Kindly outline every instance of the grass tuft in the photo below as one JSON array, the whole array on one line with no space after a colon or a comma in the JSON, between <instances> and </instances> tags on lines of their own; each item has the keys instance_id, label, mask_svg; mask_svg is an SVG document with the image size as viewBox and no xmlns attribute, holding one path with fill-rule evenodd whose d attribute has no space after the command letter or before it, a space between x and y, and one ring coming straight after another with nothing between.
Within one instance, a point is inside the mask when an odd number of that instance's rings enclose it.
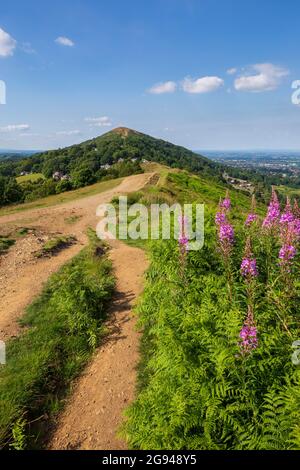
<instances>
[{"instance_id":1,"label":"grass tuft","mask_svg":"<svg viewBox=\"0 0 300 470\"><path fill-rule=\"evenodd\" d=\"M52 256L57 254L62 250L70 246L76 242L76 238L73 236L59 236L54 238L47 241L43 246L35 255L35 256L39 258L42 257Z\"/></svg>"},{"instance_id":2,"label":"grass tuft","mask_svg":"<svg viewBox=\"0 0 300 470\"><path fill-rule=\"evenodd\" d=\"M62 399L66 394L73 379L78 375L98 344L103 334L103 322L106 316L106 308L114 289L114 280L111 269L111 264L105 254L105 250L101 251L101 256L96 255L102 245L96 237L90 235L90 245L59 271L50 278L41 295L29 306L21 323L24 328L23 333L17 338L10 340L6 346L7 352L7 364L0 367L0 448L39 448L46 431L56 413L61 409Z\"/></svg>"},{"instance_id":3,"label":"grass tuft","mask_svg":"<svg viewBox=\"0 0 300 470\"><path fill-rule=\"evenodd\" d=\"M5 253L3 252L7 251L13 244L14 246L15 240L5 237L0 236L0 254Z\"/></svg>"}]
</instances>

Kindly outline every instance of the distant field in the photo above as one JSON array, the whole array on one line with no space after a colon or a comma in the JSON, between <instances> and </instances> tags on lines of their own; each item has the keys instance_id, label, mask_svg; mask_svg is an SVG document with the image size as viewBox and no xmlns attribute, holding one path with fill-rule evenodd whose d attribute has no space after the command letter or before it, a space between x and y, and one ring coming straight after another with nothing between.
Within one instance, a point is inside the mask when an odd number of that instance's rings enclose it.
<instances>
[{"instance_id":1,"label":"distant field","mask_svg":"<svg viewBox=\"0 0 300 470\"><path fill-rule=\"evenodd\" d=\"M32 182L36 181L41 178L44 179L44 175L41 173L33 173L28 175L27 175L16 178L18 183L26 182L28 181L32 181Z\"/></svg>"},{"instance_id":2,"label":"distant field","mask_svg":"<svg viewBox=\"0 0 300 470\"><path fill-rule=\"evenodd\" d=\"M277 186L276 188L278 192L282 193L283 194L292 198L300 198L300 188L293 188L286 186Z\"/></svg>"},{"instance_id":3,"label":"distant field","mask_svg":"<svg viewBox=\"0 0 300 470\"><path fill-rule=\"evenodd\" d=\"M32 202L8 207L3 207L0 211L0 216L28 210L38 208L43 208L61 204L72 200L79 199L85 197L94 195L114 188L120 184L123 180L123 178L118 178L118 179L101 182L97 183L93 185L76 190L63 193L36 200Z\"/></svg>"}]
</instances>

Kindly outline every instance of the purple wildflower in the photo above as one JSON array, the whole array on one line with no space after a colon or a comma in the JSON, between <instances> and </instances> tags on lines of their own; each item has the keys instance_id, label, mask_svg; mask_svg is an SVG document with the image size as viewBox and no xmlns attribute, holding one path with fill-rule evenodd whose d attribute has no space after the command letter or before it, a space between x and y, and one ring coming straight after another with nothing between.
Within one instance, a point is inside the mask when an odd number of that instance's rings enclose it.
<instances>
[{"instance_id":1,"label":"purple wildflower","mask_svg":"<svg viewBox=\"0 0 300 470\"><path fill-rule=\"evenodd\" d=\"M225 209L225 210L229 210L231 206L231 202L229 198L226 198L222 201L221 206L221 207Z\"/></svg>"},{"instance_id":2,"label":"purple wildflower","mask_svg":"<svg viewBox=\"0 0 300 470\"><path fill-rule=\"evenodd\" d=\"M242 261L241 266L241 271L243 276L246 277L254 277L258 276L258 272L257 268L256 259L246 258L245 257Z\"/></svg>"},{"instance_id":3,"label":"purple wildflower","mask_svg":"<svg viewBox=\"0 0 300 470\"><path fill-rule=\"evenodd\" d=\"M245 225L249 227L253 223L258 219L257 215L255 214L256 206L256 202L255 195L253 195L252 198L251 210L247 217L246 222L245 220Z\"/></svg>"},{"instance_id":4,"label":"purple wildflower","mask_svg":"<svg viewBox=\"0 0 300 470\"><path fill-rule=\"evenodd\" d=\"M263 226L265 228L270 229L274 227L278 224L280 217L280 206L277 195L274 189L272 187L272 195L267 214L266 218L264 219Z\"/></svg>"},{"instance_id":5,"label":"purple wildflower","mask_svg":"<svg viewBox=\"0 0 300 470\"><path fill-rule=\"evenodd\" d=\"M226 194L225 199L220 201L219 205L221 209L225 211L225 212L230 210L231 206L231 201L229 195L229 191L227 190Z\"/></svg>"},{"instance_id":6,"label":"purple wildflower","mask_svg":"<svg viewBox=\"0 0 300 470\"><path fill-rule=\"evenodd\" d=\"M222 242L226 242L230 244L232 244L234 240L234 232L233 228L229 223L225 223L220 226L219 237L220 241Z\"/></svg>"},{"instance_id":7,"label":"purple wildflower","mask_svg":"<svg viewBox=\"0 0 300 470\"><path fill-rule=\"evenodd\" d=\"M291 268L293 263L293 259L294 259L297 253L297 252L296 248L292 245L284 244L286 245L283 245L279 252L279 264L284 275L285 274L290 274L291 272Z\"/></svg>"},{"instance_id":8,"label":"purple wildflower","mask_svg":"<svg viewBox=\"0 0 300 470\"><path fill-rule=\"evenodd\" d=\"M280 222L282 224L293 222L294 218L293 214L290 212L285 212L281 215Z\"/></svg>"},{"instance_id":9,"label":"purple wildflower","mask_svg":"<svg viewBox=\"0 0 300 470\"><path fill-rule=\"evenodd\" d=\"M293 222L294 220L294 215L292 211L292 209L289 198L287 198L287 201L285 209L280 219L280 224L289 224Z\"/></svg>"},{"instance_id":10,"label":"purple wildflower","mask_svg":"<svg viewBox=\"0 0 300 470\"><path fill-rule=\"evenodd\" d=\"M258 346L257 328L256 327L252 310L248 306L248 314L244 324L240 332L240 342L239 347L240 345L241 354L244 355L251 353L251 351L257 348Z\"/></svg>"},{"instance_id":11,"label":"purple wildflower","mask_svg":"<svg viewBox=\"0 0 300 470\"><path fill-rule=\"evenodd\" d=\"M298 218L294 220L293 225L294 234L297 239L299 239L300 235L300 218L299 220Z\"/></svg>"},{"instance_id":12,"label":"purple wildflower","mask_svg":"<svg viewBox=\"0 0 300 470\"><path fill-rule=\"evenodd\" d=\"M300 209L297 201L296 199L294 200L293 213L296 218L300 218Z\"/></svg>"},{"instance_id":13,"label":"purple wildflower","mask_svg":"<svg viewBox=\"0 0 300 470\"><path fill-rule=\"evenodd\" d=\"M248 278L248 280L249 280L254 277L258 276L257 264L256 260L253 256L251 248L251 240L249 236L246 241L245 249L244 253L244 257L241 264L241 272L243 276Z\"/></svg>"},{"instance_id":14,"label":"purple wildflower","mask_svg":"<svg viewBox=\"0 0 300 470\"><path fill-rule=\"evenodd\" d=\"M245 224L246 226L250 226L252 223L256 221L258 217L257 216L257 215L253 213L249 213L251 214L248 214Z\"/></svg>"},{"instance_id":15,"label":"purple wildflower","mask_svg":"<svg viewBox=\"0 0 300 470\"><path fill-rule=\"evenodd\" d=\"M296 255L297 251L295 247L292 245L284 245L280 250L279 254L279 258L281 261L280 263L282 264L291 262L291 260L293 260Z\"/></svg>"},{"instance_id":16,"label":"purple wildflower","mask_svg":"<svg viewBox=\"0 0 300 470\"><path fill-rule=\"evenodd\" d=\"M188 250L189 239L185 236L184 235L180 237L178 241L181 253L183 254L187 252Z\"/></svg>"}]
</instances>

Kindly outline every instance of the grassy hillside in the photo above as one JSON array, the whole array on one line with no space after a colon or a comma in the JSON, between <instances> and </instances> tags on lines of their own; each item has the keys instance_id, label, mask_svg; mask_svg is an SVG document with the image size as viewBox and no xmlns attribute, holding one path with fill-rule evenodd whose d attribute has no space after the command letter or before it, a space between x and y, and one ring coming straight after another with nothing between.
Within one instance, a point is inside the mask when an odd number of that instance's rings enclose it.
<instances>
[{"instance_id":1,"label":"grassy hillside","mask_svg":"<svg viewBox=\"0 0 300 470\"><path fill-rule=\"evenodd\" d=\"M221 166L184 148L162 140L125 128L118 128L101 136L74 146L62 149L37 154L25 161L21 162L19 168L23 166L24 170L37 171L41 172L47 177L51 176L54 171L62 171L70 174L83 165L95 172L99 171L101 165L112 165L122 159L127 160L136 159L141 162L144 159L180 168L184 168L194 171L203 171L212 175L220 173Z\"/></svg>"},{"instance_id":2,"label":"grassy hillside","mask_svg":"<svg viewBox=\"0 0 300 470\"><path fill-rule=\"evenodd\" d=\"M145 161L161 163L175 168L184 168L217 179L221 177L222 171L221 166L184 148L172 144L126 128L119 128L99 137L85 142L62 149L39 153L20 160L13 160L0 163L0 206L22 202L30 202L40 198L49 196L91 185L99 181L108 180L142 172L141 164ZM31 173L28 175L20 177L21 173Z\"/></svg>"},{"instance_id":3,"label":"grassy hillside","mask_svg":"<svg viewBox=\"0 0 300 470\"><path fill-rule=\"evenodd\" d=\"M222 172L222 166L187 149L159 139L125 128L118 128L101 136L82 143L61 149L39 153L16 162L8 162L0 164L0 175L8 177L16 177L22 172L30 172L36 174L41 174L50 179L55 172L71 175L73 181L84 179L89 184L104 176L112 176L117 171L122 170L124 174L119 176L125 176L127 164L127 172L133 171L135 166L145 160L159 163L178 168L184 168L194 172L200 172L204 175L208 175L218 178ZM31 180L30 176L25 180ZM25 178L18 182L24 182Z\"/></svg>"},{"instance_id":4,"label":"grassy hillside","mask_svg":"<svg viewBox=\"0 0 300 470\"><path fill-rule=\"evenodd\" d=\"M261 205L256 211L258 217L249 227L245 222L250 211L251 201L247 196L235 191L230 194L231 210L219 208L219 199L225 197L227 187L184 173L170 173L153 188L149 188L137 199L150 202L175 199L181 202L205 202L205 243L202 250L193 252L185 251L175 240L151 242L150 251L152 260L143 297L138 309L140 325L143 329L138 397L127 413L129 418L123 431L132 447L138 449L196 449L207 450L300 449L300 397L299 393L300 369L292 359L294 341L300 340L300 332L298 308L300 297L299 271L300 267L299 246L299 235L287 239L298 248L295 257L281 257L279 252L286 243L286 236L293 229L279 223L278 214L270 231L261 227L267 208ZM227 225L234 228L234 236L228 229L224 231L214 220L217 212L223 214ZM248 270L249 261L255 262L253 270ZM295 213L294 220L300 215Z\"/></svg>"},{"instance_id":5,"label":"grassy hillside","mask_svg":"<svg viewBox=\"0 0 300 470\"><path fill-rule=\"evenodd\" d=\"M90 245L69 263L50 278L42 293L28 308L21 322L23 326L22 334L17 338L10 340L7 345L7 364L0 367L0 449L5 448L21 449L39 447L45 428L51 424L51 419L60 410L61 404L60 400L64 397L72 380L77 376L89 359L103 334L102 326L106 315L106 307L114 289L114 280L110 263L101 244L94 234L90 231Z\"/></svg>"},{"instance_id":6,"label":"grassy hillside","mask_svg":"<svg viewBox=\"0 0 300 470\"><path fill-rule=\"evenodd\" d=\"M44 179L44 175L41 173L34 173L30 174L17 177L17 183L22 183L30 181L32 182L37 181L40 179Z\"/></svg>"},{"instance_id":7,"label":"grassy hillside","mask_svg":"<svg viewBox=\"0 0 300 470\"><path fill-rule=\"evenodd\" d=\"M61 204L70 201L94 195L112 189L117 186L122 182L122 178L112 180L104 181L85 187L76 190L70 191L55 195L51 195L47 197L41 198L34 201L16 205L11 205L4 207L0 208L0 216L28 210L38 208L42 208L49 207Z\"/></svg>"}]
</instances>

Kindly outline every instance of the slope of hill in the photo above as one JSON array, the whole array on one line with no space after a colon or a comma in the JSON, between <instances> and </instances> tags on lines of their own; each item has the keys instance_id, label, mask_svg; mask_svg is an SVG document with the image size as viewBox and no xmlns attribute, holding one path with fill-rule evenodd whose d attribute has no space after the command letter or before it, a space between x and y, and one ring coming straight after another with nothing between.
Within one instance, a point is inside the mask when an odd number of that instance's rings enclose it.
<instances>
[{"instance_id":1,"label":"slope of hill","mask_svg":"<svg viewBox=\"0 0 300 470\"><path fill-rule=\"evenodd\" d=\"M299 416L300 403L299 385L299 353L296 349L300 332L299 325L299 234L291 235L292 227L299 222L298 204L292 213L290 204L280 207L275 191L265 219L257 214L266 214L266 208L260 207L256 214L254 202L249 214L250 198L235 190L225 197L226 189L205 179L179 172L168 175L167 184L156 196L163 197L175 195L179 202L205 202L205 239L203 249L191 252L185 237L179 243L174 240L161 240L152 243L149 250L151 263L142 300L138 305L139 325L143 330L141 345L142 359L139 369L139 384L137 398L127 411L127 420L123 429L131 449L179 450L300 450ZM287 240L293 240L289 258L285 255ZM275 207L277 211L276 217L270 221ZM289 215L289 227L285 220Z\"/></svg>"},{"instance_id":2,"label":"slope of hill","mask_svg":"<svg viewBox=\"0 0 300 470\"><path fill-rule=\"evenodd\" d=\"M214 175L221 173L222 166L185 148L173 144L124 127L120 127L103 135L77 145L56 150L50 150L46 152L38 153L15 164L11 165L11 176L16 176L18 172L26 171L39 172L43 173L47 177L51 177L55 171L61 171L69 174L84 166L94 171L99 171L103 165L112 165L121 160L135 160L140 161L144 159L182 168L185 168L192 171L204 171L209 174Z\"/></svg>"},{"instance_id":3,"label":"slope of hill","mask_svg":"<svg viewBox=\"0 0 300 470\"><path fill-rule=\"evenodd\" d=\"M127 176L143 172L140 165L144 162L155 162L164 164L174 168L185 169L194 173L205 175L213 179L221 180L224 167L219 164L196 154L187 149L127 128L122 127L113 130L101 136L70 147L39 153L20 160L10 160L0 163L0 205L6 205L11 203L28 202L43 197L90 185L98 181ZM46 178L17 182L15 178L24 174L33 174L41 174Z\"/></svg>"},{"instance_id":4,"label":"slope of hill","mask_svg":"<svg viewBox=\"0 0 300 470\"><path fill-rule=\"evenodd\" d=\"M143 331L138 394L128 410L123 431L131 449L219 449L226 450L299 449L299 370L291 359L293 344L299 337L298 307L299 303L299 249L294 260L289 258L278 263L283 232L279 230L279 218L274 233L263 229L261 222L266 209L259 203L251 226L247 224L252 198L232 188L229 200L218 202L226 195L226 183L218 183L205 176L196 176L184 171L170 170L157 164L148 164L149 168L155 167L160 178L141 186L132 181L128 187L138 189L129 195L129 203L140 202L144 204L186 202L205 203L205 242L202 250L193 252L182 248L176 240L155 240L148 247L151 258L151 266L146 281L146 289L138 308ZM34 432L28 423L40 416L47 416L45 426L57 418L56 411L47 408L49 400L42 401L43 396L53 393L52 382L48 380L48 371L53 381L62 369L41 368L38 361L30 364L32 374L28 376L27 369L20 366L18 380L13 369L3 369L2 393L8 403L22 399L21 406L13 417L1 413L3 436L15 435L20 426L30 448ZM75 392L59 424L53 448L65 447L66 440L77 448L82 441L82 420L78 419L78 410L89 408L84 421L91 423L84 445L90 449L99 448L97 431L100 423L104 422L98 388L92 385L106 377L109 402L104 416L112 416L111 396L118 396L115 384L119 382L119 376L112 362L117 356L110 354L105 366L112 372L109 376L105 373L104 362L96 356L92 364L93 374L83 375L79 393ZM95 210L89 198L85 200L48 210L48 221L63 233L74 233L82 236L85 224L92 225L95 221ZM26 397L11 391L10 379L18 386L25 371L27 379ZM255 271L242 272L246 256L256 265ZM25 343L28 334L35 335L37 330L25 330L21 340L12 340L12 345ZM17 213L1 220L5 222L21 223L22 214ZM249 344L243 340L250 321L254 332ZM129 357L132 365L132 348L128 349L128 356L122 353L120 361L123 368L129 365L124 359ZM83 216L71 227L67 224L65 216ZM34 215L45 223L45 212L39 210ZM121 330L118 346L129 339ZM36 384L36 374L41 370L46 377ZM122 278L128 275L128 264L125 258ZM34 213L26 213L26 218L32 225ZM100 435L101 440L107 438L108 426ZM117 425L112 429L110 420L111 436L115 436ZM30 350L38 355L35 342ZM147 174L130 177L142 180ZM222 221L224 232L217 224ZM27 394L34 387L34 395ZM21 416L26 416L26 420L17 420ZM52 352L48 357L53 364ZM98 196L93 203L99 203ZM38 325L44 328L44 321ZM255 211L255 203L250 212Z\"/></svg>"},{"instance_id":5,"label":"slope of hill","mask_svg":"<svg viewBox=\"0 0 300 470\"><path fill-rule=\"evenodd\" d=\"M62 149L54 150L37 154L26 160L19 166L35 172L40 171L47 177L51 177L54 171L63 171L67 173L71 173L84 165L94 171L99 171L103 165L112 165L121 160L135 160L139 161L146 160L153 161L175 167L185 168L192 171L204 171L210 175L221 174L222 166L204 157L200 156L185 148L173 144L127 128L119 127L99 137Z\"/></svg>"},{"instance_id":6,"label":"slope of hill","mask_svg":"<svg viewBox=\"0 0 300 470\"><path fill-rule=\"evenodd\" d=\"M1 150L0 151L0 162L3 162L9 160L15 160L27 158L27 157L32 155L38 151L22 150L9 150L3 149Z\"/></svg>"}]
</instances>

